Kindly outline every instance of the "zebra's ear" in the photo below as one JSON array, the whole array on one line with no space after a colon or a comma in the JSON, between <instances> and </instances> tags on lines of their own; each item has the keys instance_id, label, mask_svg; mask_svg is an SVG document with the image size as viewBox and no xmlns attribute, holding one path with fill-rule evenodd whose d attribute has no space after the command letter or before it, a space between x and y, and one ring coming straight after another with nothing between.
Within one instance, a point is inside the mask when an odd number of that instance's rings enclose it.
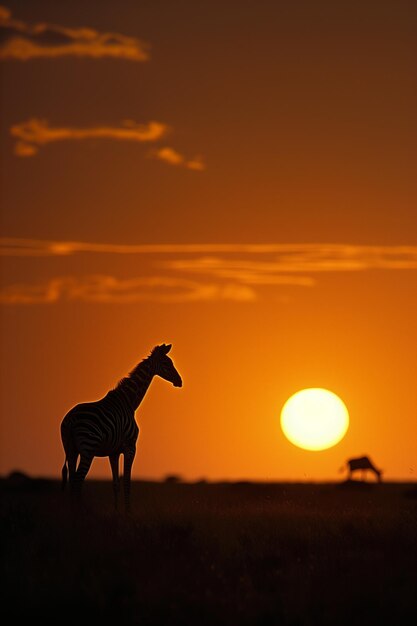
<instances>
[{"instance_id":1,"label":"zebra's ear","mask_svg":"<svg viewBox=\"0 0 417 626\"><path fill-rule=\"evenodd\" d=\"M162 348L164 353L166 354L171 350L172 346L172 344L163 344Z\"/></svg>"}]
</instances>

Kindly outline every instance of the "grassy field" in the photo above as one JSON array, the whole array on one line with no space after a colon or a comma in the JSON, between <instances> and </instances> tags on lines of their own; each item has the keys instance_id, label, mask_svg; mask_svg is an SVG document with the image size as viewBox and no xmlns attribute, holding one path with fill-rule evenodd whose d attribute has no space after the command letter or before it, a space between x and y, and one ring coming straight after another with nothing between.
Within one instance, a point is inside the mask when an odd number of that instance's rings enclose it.
<instances>
[{"instance_id":1,"label":"grassy field","mask_svg":"<svg viewBox=\"0 0 417 626\"><path fill-rule=\"evenodd\" d=\"M40 618L44 624L110 623L148 625L158 624L205 625L209 624L350 626L389 623L401 626L417 623L417 502L415 485L343 483L339 484L165 483L137 482L132 485L133 515L114 514L111 482L86 481L83 511L71 514L68 495L61 493L59 482L1 480L2 560L2 612L12 614L14 624L19 619Z\"/></svg>"}]
</instances>

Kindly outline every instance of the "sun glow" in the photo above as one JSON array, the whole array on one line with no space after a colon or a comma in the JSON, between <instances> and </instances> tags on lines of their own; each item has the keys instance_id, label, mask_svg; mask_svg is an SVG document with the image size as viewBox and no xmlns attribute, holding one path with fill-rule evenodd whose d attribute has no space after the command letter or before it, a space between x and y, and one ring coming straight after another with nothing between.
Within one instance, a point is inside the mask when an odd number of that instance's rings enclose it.
<instances>
[{"instance_id":1,"label":"sun glow","mask_svg":"<svg viewBox=\"0 0 417 626\"><path fill-rule=\"evenodd\" d=\"M320 388L312 388L299 391L290 397L283 406L281 413L281 427L288 440L295 445L303 449L317 451L329 448L337 444L346 434L349 424L349 416L347 408L341 399L333 392Z\"/></svg>"}]
</instances>

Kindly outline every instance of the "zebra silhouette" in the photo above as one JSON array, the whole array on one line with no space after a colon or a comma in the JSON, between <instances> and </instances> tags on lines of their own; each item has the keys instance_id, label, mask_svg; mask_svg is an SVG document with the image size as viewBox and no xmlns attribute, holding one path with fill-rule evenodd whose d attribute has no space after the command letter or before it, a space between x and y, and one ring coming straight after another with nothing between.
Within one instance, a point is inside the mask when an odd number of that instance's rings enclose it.
<instances>
[{"instance_id":1,"label":"zebra silhouette","mask_svg":"<svg viewBox=\"0 0 417 626\"><path fill-rule=\"evenodd\" d=\"M136 444L139 433L139 429L135 420L135 412L143 399L154 376L158 376L170 382L176 387L182 387L182 380L171 359L167 355L172 346L163 344L154 348L148 357L144 359L103 398L94 402L78 404L67 413L61 423L61 437L66 456L62 472L62 487L65 488L68 473L72 493L79 496L83 482L89 470L94 457L109 457L112 472L115 508L118 509L119 481L119 464L120 454L124 456L123 478L125 506L126 510L130 511L130 492L131 470L136 451Z\"/></svg>"},{"instance_id":2,"label":"zebra silhouette","mask_svg":"<svg viewBox=\"0 0 417 626\"><path fill-rule=\"evenodd\" d=\"M366 456L362 457L347 459L346 465L348 470L348 479L350 480L352 477L352 473L356 471L361 470L362 480L364 480L367 470L373 471L379 483L382 479L382 470L377 469L371 460ZM340 469L340 471L344 471L343 470L345 466Z\"/></svg>"}]
</instances>

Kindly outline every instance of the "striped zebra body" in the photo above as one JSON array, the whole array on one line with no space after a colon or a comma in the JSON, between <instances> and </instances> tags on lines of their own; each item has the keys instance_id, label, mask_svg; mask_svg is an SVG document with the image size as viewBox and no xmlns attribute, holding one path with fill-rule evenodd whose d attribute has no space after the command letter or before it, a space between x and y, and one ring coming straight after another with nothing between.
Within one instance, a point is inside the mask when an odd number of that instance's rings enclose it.
<instances>
[{"instance_id":1,"label":"striped zebra body","mask_svg":"<svg viewBox=\"0 0 417 626\"><path fill-rule=\"evenodd\" d=\"M70 484L74 493L80 494L82 484L89 470L94 457L109 457L112 471L115 503L117 509L119 486L119 458L122 453L124 457L124 468L123 477L126 509L130 508L130 484L131 470L135 455L139 429L135 420L135 413L147 391L154 376L158 375L178 387L182 386L181 378L167 354L171 347L164 345L155 347L150 356L139 363L128 376L120 381L116 388L110 391L101 400L76 405L67 413L61 424L61 437L66 456L62 474L64 487L66 482L68 466Z\"/></svg>"}]
</instances>

